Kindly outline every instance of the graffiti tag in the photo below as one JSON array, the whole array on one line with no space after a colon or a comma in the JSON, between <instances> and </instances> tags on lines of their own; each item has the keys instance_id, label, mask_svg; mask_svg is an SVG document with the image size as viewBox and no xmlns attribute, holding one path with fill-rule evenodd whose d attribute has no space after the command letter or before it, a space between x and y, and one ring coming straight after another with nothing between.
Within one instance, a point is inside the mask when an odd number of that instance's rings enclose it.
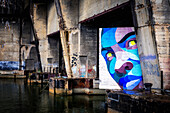
<instances>
[{"instance_id":1,"label":"graffiti tag","mask_svg":"<svg viewBox=\"0 0 170 113\"><path fill-rule=\"evenodd\" d=\"M77 57L78 55L74 53L73 54L72 60L71 63L72 68L73 66L77 66Z\"/></svg>"}]
</instances>

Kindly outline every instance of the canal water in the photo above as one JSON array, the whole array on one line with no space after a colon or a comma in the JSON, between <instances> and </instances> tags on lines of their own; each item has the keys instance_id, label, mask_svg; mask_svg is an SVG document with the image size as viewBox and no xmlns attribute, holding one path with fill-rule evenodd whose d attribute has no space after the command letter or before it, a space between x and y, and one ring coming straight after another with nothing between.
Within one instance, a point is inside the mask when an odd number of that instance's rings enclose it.
<instances>
[{"instance_id":1,"label":"canal water","mask_svg":"<svg viewBox=\"0 0 170 113\"><path fill-rule=\"evenodd\" d=\"M84 95L64 96L55 96L52 94L47 91L49 90L41 90L44 89L42 86L32 85L24 85L24 79L16 79L18 80L10 79L0 79L0 113L105 113L106 111L105 104L106 100L106 96L92 96Z\"/></svg>"}]
</instances>

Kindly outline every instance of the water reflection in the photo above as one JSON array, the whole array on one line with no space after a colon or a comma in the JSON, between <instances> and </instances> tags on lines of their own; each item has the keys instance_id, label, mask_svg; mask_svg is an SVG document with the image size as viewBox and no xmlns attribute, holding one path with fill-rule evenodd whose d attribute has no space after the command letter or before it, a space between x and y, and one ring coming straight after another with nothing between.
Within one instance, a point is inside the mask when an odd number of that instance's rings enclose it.
<instances>
[{"instance_id":1,"label":"water reflection","mask_svg":"<svg viewBox=\"0 0 170 113\"><path fill-rule=\"evenodd\" d=\"M24 80L20 79L15 80L11 79L0 79L0 113L105 113L105 96L89 96L85 95L65 96L53 96L55 95L49 93L48 90L41 91L42 87L39 87L35 85L30 86L24 85Z\"/></svg>"}]
</instances>

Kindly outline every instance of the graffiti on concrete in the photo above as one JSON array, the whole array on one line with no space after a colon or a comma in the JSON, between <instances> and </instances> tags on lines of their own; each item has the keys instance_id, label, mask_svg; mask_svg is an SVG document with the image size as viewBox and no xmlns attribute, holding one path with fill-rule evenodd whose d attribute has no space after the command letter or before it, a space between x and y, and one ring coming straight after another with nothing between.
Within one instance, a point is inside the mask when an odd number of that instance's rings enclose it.
<instances>
[{"instance_id":1,"label":"graffiti on concrete","mask_svg":"<svg viewBox=\"0 0 170 113\"><path fill-rule=\"evenodd\" d=\"M96 72L96 65L92 65L94 66L89 66L88 69L88 76L91 77L95 76Z\"/></svg>"},{"instance_id":2,"label":"graffiti on concrete","mask_svg":"<svg viewBox=\"0 0 170 113\"><path fill-rule=\"evenodd\" d=\"M4 48L5 42L6 41L1 40L0 43L0 47L3 48Z\"/></svg>"},{"instance_id":3,"label":"graffiti on concrete","mask_svg":"<svg viewBox=\"0 0 170 113\"><path fill-rule=\"evenodd\" d=\"M85 77L86 75L86 66L85 65L81 65L79 69L79 76L81 77Z\"/></svg>"},{"instance_id":4,"label":"graffiti on concrete","mask_svg":"<svg viewBox=\"0 0 170 113\"><path fill-rule=\"evenodd\" d=\"M141 61L146 60L152 60L156 59L156 56L154 55L149 55L147 56L141 56L140 59Z\"/></svg>"},{"instance_id":5,"label":"graffiti on concrete","mask_svg":"<svg viewBox=\"0 0 170 113\"><path fill-rule=\"evenodd\" d=\"M101 37L101 54L105 60L108 71L113 79L115 80L120 87L122 89L126 89L130 90L142 88L143 86L142 78L142 74L139 57L137 47L136 36L133 28L131 27L119 27L117 28L102 28ZM106 76L104 75L99 75L102 76Z\"/></svg>"},{"instance_id":6,"label":"graffiti on concrete","mask_svg":"<svg viewBox=\"0 0 170 113\"><path fill-rule=\"evenodd\" d=\"M73 73L74 76L77 72L77 66L75 66L71 68Z\"/></svg>"},{"instance_id":7,"label":"graffiti on concrete","mask_svg":"<svg viewBox=\"0 0 170 113\"><path fill-rule=\"evenodd\" d=\"M141 62L142 60L142 65L145 71L143 71L143 74L148 75L154 75L159 76L159 68L158 64L156 64L152 61L155 61L156 57L156 55L150 55L146 56L140 56Z\"/></svg>"},{"instance_id":8,"label":"graffiti on concrete","mask_svg":"<svg viewBox=\"0 0 170 113\"><path fill-rule=\"evenodd\" d=\"M77 66L77 57L78 55L74 53L73 54L71 64L72 68L73 66Z\"/></svg>"},{"instance_id":9,"label":"graffiti on concrete","mask_svg":"<svg viewBox=\"0 0 170 113\"><path fill-rule=\"evenodd\" d=\"M19 62L17 61L0 61L0 70L18 70L19 68Z\"/></svg>"},{"instance_id":10,"label":"graffiti on concrete","mask_svg":"<svg viewBox=\"0 0 170 113\"><path fill-rule=\"evenodd\" d=\"M154 64L150 61L142 61L143 67L145 70L143 73L146 75L153 75L160 76L159 72L159 68L158 64Z\"/></svg>"}]
</instances>

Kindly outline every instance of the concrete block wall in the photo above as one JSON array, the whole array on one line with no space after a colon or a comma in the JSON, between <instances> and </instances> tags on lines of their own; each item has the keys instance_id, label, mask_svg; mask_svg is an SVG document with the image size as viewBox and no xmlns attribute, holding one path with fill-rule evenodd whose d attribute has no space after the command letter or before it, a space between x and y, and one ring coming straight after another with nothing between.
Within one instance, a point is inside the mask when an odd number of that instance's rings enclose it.
<instances>
[{"instance_id":1,"label":"concrete block wall","mask_svg":"<svg viewBox=\"0 0 170 113\"><path fill-rule=\"evenodd\" d=\"M157 49L159 58L160 70L163 71L163 80L164 88L166 89L170 89L170 14L170 1L168 0L151 0L152 3L153 15L155 31L155 36L157 44Z\"/></svg>"},{"instance_id":2,"label":"concrete block wall","mask_svg":"<svg viewBox=\"0 0 170 113\"><path fill-rule=\"evenodd\" d=\"M80 41L79 50L80 48L79 53L79 59L82 55L82 57L88 57L86 58L87 62L83 63L84 66L85 65L85 67L87 73L86 77L96 77L97 55L97 35L98 31L97 33L98 28L97 28L90 26L81 25L80 30ZM84 67L82 67L82 65L80 65L79 70L79 75L81 75L81 70L82 70L81 68L85 68ZM79 63L81 64L81 62ZM86 63L86 65L85 64Z\"/></svg>"}]
</instances>

